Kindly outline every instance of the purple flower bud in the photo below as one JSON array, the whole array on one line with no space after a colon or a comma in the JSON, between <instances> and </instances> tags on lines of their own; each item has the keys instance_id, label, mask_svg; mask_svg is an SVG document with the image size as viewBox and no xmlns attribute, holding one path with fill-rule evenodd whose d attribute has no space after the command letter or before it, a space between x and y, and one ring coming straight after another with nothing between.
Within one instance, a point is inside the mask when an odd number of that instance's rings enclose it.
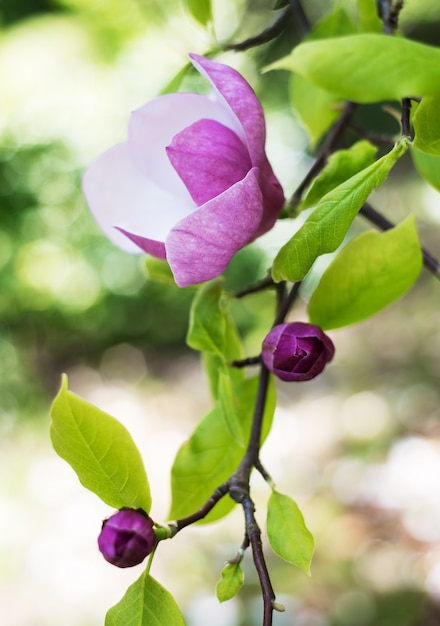
<instances>
[{"instance_id":1,"label":"purple flower bud","mask_svg":"<svg viewBox=\"0 0 440 626\"><path fill-rule=\"evenodd\" d=\"M334 353L334 345L330 338L317 326L309 323L295 322L275 326L264 339L262 349L262 357L267 368L283 381L305 381L316 377L324 368L327 362L332 360Z\"/></svg>"},{"instance_id":2,"label":"purple flower bud","mask_svg":"<svg viewBox=\"0 0 440 626\"><path fill-rule=\"evenodd\" d=\"M98 539L98 546L105 559L112 564L120 568L131 567L140 563L152 552L157 542L151 518L141 509L123 508L103 522L102 529Z\"/></svg>"}]
</instances>

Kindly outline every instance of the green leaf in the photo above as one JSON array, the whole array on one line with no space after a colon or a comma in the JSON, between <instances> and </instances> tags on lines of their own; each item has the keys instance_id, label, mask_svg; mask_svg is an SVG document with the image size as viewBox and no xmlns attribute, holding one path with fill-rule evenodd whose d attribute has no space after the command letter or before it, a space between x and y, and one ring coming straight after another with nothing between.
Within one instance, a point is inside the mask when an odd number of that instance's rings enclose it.
<instances>
[{"instance_id":1,"label":"green leaf","mask_svg":"<svg viewBox=\"0 0 440 626\"><path fill-rule=\"evenodd\" d=\"M223 602L232 599L238 592L243 585L245 576L243 569L241 567L240 563L227 563L221 573L221 577L216 586L216 594L219 602Z\"/></svg>"},{"instance_id":2,"label":"green leaf","mask_svg":"<svg viewBox=\"0 0 440 626\"><path fill-rule=\"evenodd\" d=\"M300 120L308 132L311 143L313 147L328 129L340 115L343 103L342 98L318 87L297 74L291 77L290 86L290 100ZM348 14L342 7L337 7L317 23L307 37L307 41L350 34L356 32L356 28Z\"/></svg>"},{"instance_id":3,"label":"green leaf","mask_svg":"<svg viewBox=\"0 0 440 626\"><path fill-rule=\"evenodd\" d=\"M378 149L368 141L363 140L356 143L348 149L335 152L329 158L327 164L309 188L300 209L306 209L316 205L321 199L326 194L374 162L374 159Z\"/></svg>"},{"instance_id":4,"label":"green leaf","mask_svg":"<svg viewBox=\"0 0 440 626\"><path fill-rule=\"evenodd\" d=\"M413 146L417 149L434 156L440 156L440 96L436 97L429 97L423 98L416 111L413 117L413 123L415 132L415 136Z\"/></svg>"},{"instance_id":5,"label":"green leaf","mask_svg":"<svg viewBox=\"0 0 440 626\"><path fill-rule=\"evenodd\" d=\"M219 379L220 372L226 368L234 385L242 381L245 377L245 372L244 368L228 367L227 364L234 360L239 360L243 358L243 351L241 342L234 322L228 311L224 311L224 321L225 327L223 347L223 355L214 354L210 352L203 352L202 357L205 369L209 380L211 393L215 401L218 397Z\"/></svg>"},{"instance_id":6,"label":"green leaf","mask_svg":"<svg viewBox=\"0 0 440 626\"><path fill-rule=\"evenodd\" d=\"M165 95L171 93L175 93L180 87L183 80L186 76L189 71L193 69L192 63L188 62L188 63L184 65L166 85L161 89L160 95Z\"/></svg>"},{"instance_id":7,"label":"green leaf","mask_svg":"<svg viewBox=\"0 0 440 626\"><path fill-rule=\"evenodd\" d=\"M339 117L344 99L322 89L311 83L298 74L291 75L289 91L291 103L300 121L308 133L311 146L314 147L322 136Z\"/></svg>"},{"instance_id":8,"label":"green leaf","mask_svg":"<svg viewBox=\"0 0 440 626\"><path fill-rule=\"evenodd\" d=\"M219 385L218 396L219 406L228 430L231 437L243 448L245 444L244 440L243 429L240 421L240 417L238 409L238 404L231 378L227 371L221 371L219 375Z\"/></svg>"},{"instance_id":9,"label":"green leaf","mask_svg":"<svg viewBox=\"0 0 440 626\"><path fill-rule=\"evenodd\" d=\"M412 96L431 96L440 95L440 49L402 38L381 34L365 33L303 43L296 47L290 55L271 65L269 69L286 69L297 73L318 86L348 100L363 103L396 100Z\"/></svg>"},{"instance_id":10,"label":"green leaf","mask_svg":"<svg viewBox=\"0 0 440 626\"><path fill-rule=\"evenodd\" d=\"M184 0L184 3L192 16L200 23L205 27L212 19L212 11L211 0Z\"/></svg>"},{"instance_id":11,"label":"green leaf","mask_svg":"<svg viewBox=\"0 0 440 626\"><path fill-rule=\"evenodd\" d=\"M54 401L51 410L51 438L53 446L58 455L68 462L77 474L80 482L110 506L118 509L122 507L141 508L147 512L151 511L151 499L148 481L140 454L129 433L123 425L115 419L69 391L67 387L67 378L64 374L61 389Z\"/></svg>"},{"instance_id":12,"label":"green leaf","mask_svg":"<svg viewBox=\"0 0 440 626\"><path fill-rule=\"evenodd\" d=\"M383 29L383 25L378 15L376 0L357 0L357 11L359 22L360 30L364 32L372 32L381 33Z\"/></svg>"},{"instance_id":13,"label":"green leaf","mask_svg":"<svg viewBox=\"0 0 440 626\"><path fill-rule=\"evenodd\" d=\"M218 403L198 425L188 441L184 443L178 452L171 472L172 500L170 519L177 519L188 516L198 510L210 497L215 490L231 476L238 466L243 456L243 449L236 440L232 438ZM238 406L238 413L246 441L249 437L258 387L258 377L243 381L235 390ZM275 404L275 390L271 381L268 392L264 416L262 440L267 436L271 426ZM227 496L221 500L202 522L211 522L217 520L229 513L235 503Z\"/></svg>"},{"instance_id":14,"label":"green leaf","mask_svg":"<svg viewBox=\"0 0 440 626\"><path fill-rule=\"evenodd\" d=\"M415 218L411 215L404 222L382 234L372 231L365 232L354 239L341 251L325 272L309 303L308 311L311 322L320 326L324 329L336 328L358 322L376 313L404 294L414 283L418 277L422 267L422 255L415 225Z\"/></svg>"},{"instance_id":15,"label":"green leaf","mask_svg":"<svg viewBox=\"0 0 440 626\"><path fill-rule=\"evenodd\" d=\"M267 522L267 533L270 544L275 553L283 559L297 566L310 575L310 566L314 549L314 543L313 536L307 528L305 524L303 516L296 502L288 496L282 494L273 490L268 503Z\"/></svg>"},{"instance_id":16,"label":"green leaf","mask_svg":"<svg viewBox=\"0 0 440 626\"><path fill-rule=\"evenodd\" d=\"M174 278L173 274L169 265L167 261L148 256L145 262L145 267L149 278L172 285L177 287Z\"/></svg>"},{"instance_id":17,"label":"green leaf","mask_svg":"<svg viewBox=\"0 0 440 626\"><path fill-rule=\"evenodd\" d=\"M411 150L411 157L416 168L419 173L433 188L440 192L440 156L434 156L420 151L413 148Z\"/></svg>"},{"instance_id":18,"label":"green leaf","mask_svg":"<svg viewBox=\"0 0 440 626\"><path fill-rule=\"evenodd\" d=\"M172 595L145 571L138 580L129 587L120 602L108 611L105 620L105 626L185 626L185 621Z\"/></svg>"},{"instance_id":19,"label":"green leaf","mask_svg":"<svg viewBox=\"0 0 440 626\"><path fill-rule=\"evenodd\" d=\"M196 350L206 351L223 356L225 329L225 319L223 307L221 306L220 299L222 295L222 278L206 283L206 284L200 287L193 301L190 315L189 328L186 341L189 346Z\"/></svg>"},{"instance_id":20,"label":"green leaf","mask_svg":"<svg viewBox=\"0 0 440 626\"><path fill-rule=\"evenodd\" d=\"M300 229L295 234L280 250L274 261L272 273L274 280L278 282L282 280L298 281L303 279L318 256L334 251L342 242L354 218L372 191L383 183L395 163L406 151L408 147L407 141L401 141L387 154L325 195Z\"/></svg>"}]
</instances>

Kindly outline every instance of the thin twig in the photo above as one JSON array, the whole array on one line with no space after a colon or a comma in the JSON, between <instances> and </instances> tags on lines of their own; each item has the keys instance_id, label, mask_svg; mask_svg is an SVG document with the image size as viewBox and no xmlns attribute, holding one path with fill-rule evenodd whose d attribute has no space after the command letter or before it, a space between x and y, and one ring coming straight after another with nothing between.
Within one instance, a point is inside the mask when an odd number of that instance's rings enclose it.
<instances>
[{"instance_id":1,"label":"thin twig","mask_svg":"<svg viewBox=\"0 0 440 626\"><path fill-rule=\"evenodd\" d=\"M272 478L265 468L264 467L261 462L258 458L254 465L256 470L259 472L264 479L269 485L274 486L274 482Z\"/></svg>"},{"instance_id":2,"label":"thin twig","mask_svg":"<svg viewBox=\"0 0 440 626\"><path fill-rule=\"evenodd\" d=\"M276 285L270 273L268 276L260 280L256 284L239 291L234 294L234 298L241 298L246 296L250 294L259 292L269 288L275 287Z\"/></svg>"},{"instance_id":3,"label":"thin twig","mask_svg":"<svg viewBox=\"0 0 440 626\"><path fill-rule=\"evenodd\" d=\"M241 563L242 559L243 559L244 553L250 545L249 538L246 532L241 546L236 555L234 558L228 560L227 563L231 564L232 565Z\"/></svg>"},{"instance_id":4,"label":"thin twig","mask_svg":"<svg viewBox=\"0 0 440 626\"><path fill-rule=\"evenodd\" d=\"M194 513L184 518L182 518L171 523L170 526L174 531L175 534L184 528L206 517L208 514L221 499L228 493L230 486L230 482L226 481L216 489L204 505Z\"/></svg>"},{"instance_id":5,"label":"thin twig","mask_svg":"<svg viewBox=\"0 0 440 626\"><path fill-rule=\"evenodd\" d=\"M283 32L291 17L291 10L289 5L273 24L257 35L249 38L239 43L226 45L225 49L229 50L242 51L264 44L276 38Z\"/></svg>"},{"instance_id":6,"label":"thin twig","mask_svg":"<svg viewBox=\"0 0 440 626\"><path fill-rule=\"evenodd\" d=\"M250 357L239 360L233 360L228 364L232 367L241 368L249 366L258 365L261 363L261 356L256 356L254 357Z\"/></svg>"},{"instance_id":7,"label":"thin twig","mask_svg":"<svg viewBox=\"0 0 440 626\"><path fill-rule=\"evenodd\" d=\"M363 128L362 126L351 120L347 127L351 130L357 135L363 139L367 139L374 144L390 146L394 145L395 141L395 137L389 134L375 132L368 129Z\"/></svg>"},{"instance_id":8,"label":"thin twig","mask_svg":"<svg viewBox=\"0 0 440 626\"><path fill-rule=\"evenodd\" d=\"M401 124L402 132L402 136L407 137L411 139L412 136L411 131L410 119L411 103L411 98L402 98Z\"/></svg>"},{"instance_id":9,"label":"thin twig","mask_svg":"<svg viewBox=\"0 0 440 626\"><path fill-rule=\"evenodd\" d=\"M292 13L294 23L297 28L299 34L303 39L309 32L311 27L300 0L290 0L290 6Z\"/></svg>"},{"instance_id":10,"label":"thin twig","mask_svg":"<svg viewBox=\"0 0 440 626\"><path fill-rule=\"evenodd\" d=\"M298 295L301 284L301 282L299 281L292 286L290 291L280 303L278 307L278 312L274 322L273 326L283 323L289 311L292 307Z\"/></svg>"},{"instance_id":11,"label":"thin twig","mask_svg":"<svg viewBox=\"0 0 440 626\"><path fill-rule=\"evenodd\" d=\"M383 23L384 34L393 35L398 26L398 22L400 13L403 8L404 2L403 0L397 0L394 2L391 0L376 0L379 16Z\"/></svg>"},{"instance_id":12,"label":"thin twig","mask_svg":"<svg viewBox=\"0 0 440 626\"><path fill-rule=\"evenodd\" d=\"M275 595L267 568L263 552L261 538L261 531L255 518L255 506L249 495L245 495L242 504L244 512L247 533L252 550L253 558L256 570L258 574L262 591L263 601L263 626L272 626Z\"/></svg>"}]
</instances>

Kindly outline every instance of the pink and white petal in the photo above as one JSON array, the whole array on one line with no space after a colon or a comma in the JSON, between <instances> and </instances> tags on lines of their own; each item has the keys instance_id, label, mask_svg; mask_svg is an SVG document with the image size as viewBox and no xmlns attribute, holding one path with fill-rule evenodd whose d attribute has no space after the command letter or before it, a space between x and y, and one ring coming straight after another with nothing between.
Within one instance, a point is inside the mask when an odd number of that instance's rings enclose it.
<instances>
[{"instance_id":1,"label":"pink and white petal","mask_svg":"<svg viewBox=\"0 0 440 626\"><path fill-rule=\"evenodd\" d=\"M83 178L83 190L90 209L97 223L109 239L122 249L132 253L140 251L138 246L120 231L122 230L144 237L163 242L173 225L196 208L193 202L188 196L183 199L170 194L159 188L146 178L131 161L127 143L122 143L105 152L90 165Z\"/></svg>"},{"instance_id":2,"label":"pink and white petal","mask_svg":"<svg viewBox=\"0 0 440 626\"><path fill-rule=\"evenodd\" d=\"M164 242L151 239L134 234L127 231L122 228L116 227L117 229L136 245L140 249L136 250L139 252L142 251L151 255L157 258L165 260L166 258L166 250Z\"/></svg>"},{"instance_id":3,"label":"pink and white petal","mask_svg":"<svg viewBox=\"0 0 440 626\"><path fill-rule=\"evenodd\" d=\"M234 130L238 126L235 117L227 107L202 95L187 93L177 93L164 95L147 103L133 112L129 120L128 133L128 143L132 157L138 168L152 181L157 185L180 196L189 194L184 184L172 166L166 154L166 147L171 143L174 136L188 126L201 119L212 119Z\"/></svg>"},{"instance_id":4,"label":"pink and white petal","mask_svg":"<svg viewBox=\"0 0 440 626\"><path fill-rule=\"evenodd\" d=\"M285 203L285 198L283 190L278 180L275 176L267 159L260 169L260 183L263 195L263 202L264 208L263 217L260 226L256 235L258 237L269 231L272 228L279 217Z\"/></svg>"},{"instance_id":5,"label":"pink and white petal","mask_svg":"<svg viewBox=\"0 0 440 626\"><path fill-rule=\"evenodd\" d=\"M238 119L244 131L250 155L254 165L260 166L265 158L264 148L266 135L264 115L261 105L255 93L247 81L234 69L226 65L211 60L199 55L191 53L189 56L193 64L199 72L207 78L218 94Z\"/></svg>"},{"instance_id":6,"label":"pink and white petal","mask_svg":"<svg viewBox=\"0 0 440 626\"><path fill-rule=\"evenodd\" d=\"M259 167L260 184L264 199L264 210L262 222L257 234L259 236L265 233L272 227L279 216L285 201L283 190L267 159L265 151L265 143L266 133L264 115L261 105L254 91L243 77L234 69L196 54L190 54L189 56L193 64L199 72L207 78L219 96L236 116L245 133L246 141L253 166Z\"/></svg>"},{"instance_id":7,"label":"pink and white petal","mask_svg":"<svg viewBox=\"0 0 440 626\"><path fill-rule=\"evenodd\" d=\"M242 141L232 130L217 121L203 118L176 134L167 150L168 156L173 166L183 181L195 203L199 206L207 202L224 191L244 177L251 168L251 164L248 152Z\"/></svg>"},{"instance_id":8,"label":"pink and white petal","mask_svg":"<svg viewBox=\"0 0 440 626\"><path fill-rule=\"evenodd\" d=\"M175 225L165 241L167 258L173 272L176 283L182 287L209 280L221 274L226 268L234 255L247 244L253 240L262 216L262 197L259 185L257 168L253 168L244 179L238 182L219 196L211 200Z\"/></svg>"}]
</instances>

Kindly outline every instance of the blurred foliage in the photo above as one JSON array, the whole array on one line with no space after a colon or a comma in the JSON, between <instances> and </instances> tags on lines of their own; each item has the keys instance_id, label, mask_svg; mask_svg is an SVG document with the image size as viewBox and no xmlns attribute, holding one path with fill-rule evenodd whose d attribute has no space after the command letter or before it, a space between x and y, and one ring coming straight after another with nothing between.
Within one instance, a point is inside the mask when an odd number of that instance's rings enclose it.
<instances>
[{"instance_id":1,"label":"blurred foliage","mask_svg":"<svg viewBox=\"0 0 440 626\"><path fill-rule=\"evenodd\" d=\"M22 131L31 125L20 101L10 102L11 94L3 92L0 105L17 113L1 140L0 155L0 383L0 420L16 422L45 417L62 372L83 364L98 369L107 349L129 343L146 353L150 373L163 372L170 360L188 352L183 346L189 308L194 291L148 278L143 258L124 254L106 241L88 213L80 191L81 172L91 157L105 147L106 132L100 132L110 118L95 113L96 127L89 130L99 138L89 144L88 137L76 137L77 143L54 132L37 144ZM440 394L438 285L426 274L411 294L359 330L335 337L345 370L342 380L337 367L328 369L327 384L333 394L375 389L397 407L393 426L372 440L345 439L338 447L339 458L378 459L401 433L427 434L439 438L438 413ZM94 45L84 52L90 73L89 90L96 82L102 89L102 64L122 91L131 84L134 107L138 102L139 67L147 91L153 71L162 55L177 72L187 62L174 34L193 37L192 24L177 0L99 0L4 0L0 5L0 22L4 37L14 41L18 28L49 14L59 16L83 30ZM294 599L288 610L305 617L301 623L337 626L430 626L439 623L438 609L415 584L387 592L373 588L353 562L353 553L338 554L327 529L345 514L366 524L357 550L388 523L378 511L353 511L339 503L322 502L322 494L331 490L330 479L321 468L317 498L322 526L317 535L318 550L311 583L274 560L268 564L281 595ZM259 76L256 70L289 52L300 36L296 25L291 23L283 36L248 53L242 65L269 109L286 112L288 84L285 72L270 72ZM213 13L223 11L223 32L237 42L257 34L279 16L271 0L216 0ZM402 30L415 39L439 45L440 9L436 0L407 0L402 15ZM383 198L388 218L398 221L421 202L421 191L407 161L393 177L398 194ZM257 246L250 246L236 257L226 275L226 289L239 290L265 275L267 262ZM234 304L234 316L252 347L254 334L261 339L253 311L265 312L269 321L274 298L258 293ZM397 133L399 125L382 106L363 106L356 115L356 123L379 132ZM260 611L249 610L260 590L251 570L241 596L240 626L258 625ZM438 254L439 220L427 211L417 220L423 241ZM72 75L71 103L66 113L64 100L59 105L59 114L69 115L73 126L79 116L75 90L79 88ZM314 22L328 10L328 4L316 0L304 3L309 18ZM48 104L61 96L56 83L44 95L55 126L56 107ZM202 46L213 47L213 39L194 30L197 51L203 52ZM224 546L219 554L217 542L211 542L205 554L225 560ZM405 535L402 549L422 550L421 544ZM296 388L281 392L284 399L290 394L299 402L304 392ZM146 54L143 44L152 36L158 52ZM36 128L47 125L45 109L33 121ZM26 49L25 64L32 71L32 54ZM401 528L395 523L389 538L390 544ZM31 102L35 94L19 92L26 103ZM22 72L11 66L13 79L18 81ZM115 95L110 87L101 101L110 100ZM171 73L160 77L164 86L173 78ZM184 88L199 79L189 76ZM0 40L0 62L6 44ZM71 67L62 68L69 80ZM52 49L53 60L57 60L57 49ZM136 58L132 65L125 58ZM132 83L126 77L135 74Z\"/></svg>"}]
</instances>

